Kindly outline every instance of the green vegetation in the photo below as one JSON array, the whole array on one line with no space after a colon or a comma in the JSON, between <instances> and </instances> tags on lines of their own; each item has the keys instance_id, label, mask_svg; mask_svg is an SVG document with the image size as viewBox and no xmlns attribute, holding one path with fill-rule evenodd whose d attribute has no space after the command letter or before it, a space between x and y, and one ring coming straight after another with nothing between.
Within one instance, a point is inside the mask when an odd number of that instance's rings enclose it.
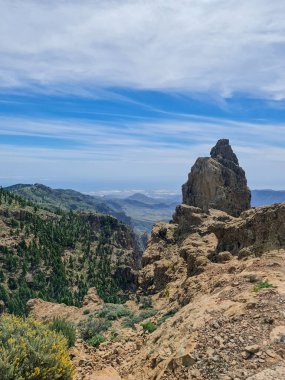
<instances>
[{"instance_id":1,"label":"green vegetation","mask_svg":"<svg viewBox=\"0 0 285 380\"><path fill-rule=\"evenodd\" d=\"M261 289L273 288L273 285L271 284L266 280L267 281L262 281L257 283L253 288L254 293L255 292L257 292Z\"/></svg>"},{"instance_id":2,"label":"green vegetation","mask_svg":"<svg viewBox=\"0 0 285 380\"><path fill-rule=\"evenodd\" d=\"M126 327L133 328L135 324L138 324L144 320L153 316L156 315L157 311L153 309L148 309L150 310L145 310L141 312L137 315L132 315L125 318L123 322L123 326Z\"/></svg>"},{"instance_id":3,"label":"green vegetation","mask_svg":"<svg viewBox=\"0 0 285 380\"><path fill-rule=\"evenodd\" d=\"M54 212L59 210L68 211L85 211L98 212L111 215L127 224L132 225L137 233L142 234L146 232L150 233L154 223L158 221L169 221L176 206L181 200L179 196L171 197L167 199L154 198L148 197L142 194L135 194L125 199L111 199L87 195L73 190L53 189L41 184L17 184L6 189L30 201L38 203L41 208L46 208Z\"/></svg>"},{"instance_id":4,"label":"green vegetation","mask_svg":"<svg viewBox=\"0 0 285 380\"><path fill-rule=\"evenodd\" d=\"M102 333L102 332L106 331L111 327L112 323L109 321L105 319L101 318L94 318L90 317L85 321L81 322L79 326L81 336L83 340L88 341L95 336Z\"/></svg>"},{"instance_id":5,"label":"green vegetation","mask_svg":"<svg viewBox=\"0 0 285 380\"><path fill-rule=\"evenodd\" d=\"M0 368L1 380L41 380L48 379L69 380L73 379L74 373L74 368L70 360L66 340L62 335L50 330L48 326L31 319L23 319L15 316L7 315L0 316Z\"/></svg>"},{"instance_id":6,"label":"green vegetation","mask_svg":"<svg viewBox=\"0 0 285 380\"><path fill-rule=\"evenodd\" d=\"M158 319L157 324L159 326L165 322L168 318L170 318L176 314L177 310L178 309L174 308L165 313Z\"/></svg>"},{"instance_id":7,"label":"green vegetation","mask_svg":"<svg viewBox=\"0 0 285 380\"><path fill-rule=\"evenodd\" d=\"M120 319L122 317L131 316L133 313L126 307L122 305L109 305L105 306L95 314L100 318L104 318L111 321Z\"/></svg>"},{"instance_id":8,"label":"green vegetation","mask_svg":"<svg viewBox=\"0 0 285 380\"><path fill-rule=\"evenodd\" d=\"M26 300L38 297L48 301L64 303L79 306L89 287L95 287L99 295L105 302L119 303L126 297L121 289L125 289L125 279L113 276L115 263L111 261L111 255L120 256L113 252L122 252L123 248L117 240L118 233L128 234L127 228L112 217L95 214L86 214L82 215L72 212L66 212L51 213L16 195L8 192L0 188L1 223L3 224L4 236L9 233L11 237L10 243L3 240L0 246L0 300L4 301L9 312L19 315L26 315Z\"/></svg>"},{"instance_id":9,"label":"green vegetation","mask_svg":"<svg viewBox=\"0 0 285 380\"><path fill-rule=\"evenodd\" d=\"M92 346L95 347L99 347L99 345L105 341L105 337L104 336L100 334L96 334L96 335L89 339L88 339L87 343Z\"/></svg>"},{"instance_id":10,"label":"green vegetation","mask_svg":"<svg viewBox=\"0 0 285 380\"><path fill-rule=\"evenodd\" d=\"M69 348L74 346L76 338L76 331L73 324L62 319L56 317L50 325L51 330L63 335L66 338L68 345Z\"/></svg>"},{"instance_id":11,"label":"green vegetation","mask_svg":"<svg viewBox=\"0 0 285 380\"><path fill-rule=\"evenodd\" d=\"M152 322L151 321L147 321L147 322L141 324L141 325L143 328L144 332L152 333L153 332L157 329L157 326Z\"/></svg>"},{"instance_id":12,"label":"green vegetation","mask_svg":"<svg viewBox=\"0 0 285 380\"><path fill-rule=\"evenodd\" d=\"M41 184L20 184L8 187L5 189L29 201L37 204L42 208L55 212L64 211L64 212L73 211L83 211L96 212L113 216L127 224L131 224L131 219L127 216L119 205L112 206L112 204L98 196L92 196L78 192L79 191L60 189L53 189Z\"/></svg>"}]
</instances>

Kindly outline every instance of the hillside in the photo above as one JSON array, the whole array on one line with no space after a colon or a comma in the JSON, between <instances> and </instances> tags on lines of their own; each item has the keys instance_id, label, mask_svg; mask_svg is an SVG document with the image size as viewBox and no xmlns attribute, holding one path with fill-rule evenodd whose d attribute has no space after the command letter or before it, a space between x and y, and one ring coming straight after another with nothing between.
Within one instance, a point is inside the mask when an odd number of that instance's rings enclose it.
<instances>
[{"instance_id":1,"label":"hillside","mask_svg":"<svg viewBox=\"0 0 285 380\"><path fill-rule=\"evenodd\" d=\"M114 216L119 220L133 227L136 233L140 235L151 232L153 224L158 221L169 221L177 202L169 199L154 198L148 197L142 194L135 194L127 198L123 199L87 195L73 190L57 189L53 189L41 184L16 184L5 189L27 199L37 203L44 207L54 211L62 210L67 211L71 210L76 211L92 211Z\"/></svg>"},{"instance_id":2,"label":"hillside","mask_svg":"<svg viewBox=\"0 0 285 380\"><path fill-rule=\"evenodd\" d=\"M97 197L84 194L74 190L66 189L53 189L47 186L40 184L15 184L17 185L10 186L6 188L7 191L12 192L22 197L38 204L53 211L63 210L64 211L90 211L110 215L127 224L131 225L131 219L125 215L125 213L118 207L110 207L107 202L106 203L102 197Z\"/></svg>"},{"instance_id":3,"label":"hillside","mask_svg":"<svg viewBox=\"0 0 285 380\"><path fill-rule=\"evenodd\" d=\"M88 213L61 212L55 213L42 209L37 205L0 188L0 300L4 301L8 310L23 315L26 311L26 303L28 299L38 297L56 302L64 302L69 305L79 305L90 287L95 286L99 294L106 301L118 302L126 297L128 290L134 289L136 282L136 270L139 266L141 253L135 236L128 226L123 224L113 217L100 214Z\"/></svg>"},{"instance_id":4,"label":"hillside","mask_svg":"<svg viewBox=\"0 0 285 380\"><path fill-rule=\"evenodd\" d=\"M131 196L124 199L108 199L108 205L118 207L123 210L125 214L131 217L133 227L137 231L141 233L146 232L150 233L154 223L161 221L169 221L178 202L174 200L170 199L156 198L149 197L145 195L140 193L136 193Z\"/></svg>"},{"instance_id":5,"label":"hillside","mask_svg":"<svg viewBox=\"0 0 285 380\"><path fill-rule=\"evenodd\" d=\"M146 250L143 255L136 296L121 306L96 302L87 318L85 312L86 304L75 310L62 305L51 304L38 300L29 301L31 316L41 319L51 319L55 316L64 315L80 327L101 323L108 327L99 331L105 336L95 348L80 339L72 351L73 360L78 369L77 380L246 380L280 380L285 378L285 322L284 315L285 293L285 203L253 209L236 194L236 203L232 204L230 194L239 189L238 183L241 179L244 191L249 195L245 175L234 156L224 154L222 147L226 144L226 151L231 150L228 140L217 146L220 150L216 157L206 157L196 161L194 170L189 174L187 184L184 188L184 198L187 203L194 192L194 179L198 178L201 184L198 201L204 209L185 203L177 206L171 223L157 223L154 227ZM211 204L218 204L223 197L223 211L211 208ZM203 186L209 177L209 172L213 176L209 187ZM202 161L201 173L196 170Z\"/></svg>"}]
</instances>

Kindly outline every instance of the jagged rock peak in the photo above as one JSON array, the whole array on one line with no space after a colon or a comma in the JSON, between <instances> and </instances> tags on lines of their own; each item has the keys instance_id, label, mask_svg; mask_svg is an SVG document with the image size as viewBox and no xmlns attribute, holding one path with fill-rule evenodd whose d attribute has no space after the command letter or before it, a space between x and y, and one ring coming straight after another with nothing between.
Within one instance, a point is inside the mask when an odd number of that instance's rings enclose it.
<instances>
[{"instance_id":1,"label":"jagged rock peak","mask_svg":"<svg viewBox=\"0 0 285 380\"><path fill-rule=\"evenodd\" d=\"M204 211L208 211L210 208L224 211L233 216L239 216L244 211L250 208L251 193L247 186L247 182L244 170L239 165L238 159L231 147L228 139L220 139L210 152L211 157L201 157L197 159L188 176L188 181L182 186L183 204L201 208Z\"/></svg>"},{"instance_id":2,"label":"jagged rock peak","mask_svg":"<svg viewBox=\"0 0 285 380\"><path fill-rule=\"evenodd\" d=\"M228 139L219 139L216 144L211 150L210 155L213 159L220 160L226 160L234 162L237 165L239 165L238 159L236 155L233 151Z\"/></svg>"}]
</instances>

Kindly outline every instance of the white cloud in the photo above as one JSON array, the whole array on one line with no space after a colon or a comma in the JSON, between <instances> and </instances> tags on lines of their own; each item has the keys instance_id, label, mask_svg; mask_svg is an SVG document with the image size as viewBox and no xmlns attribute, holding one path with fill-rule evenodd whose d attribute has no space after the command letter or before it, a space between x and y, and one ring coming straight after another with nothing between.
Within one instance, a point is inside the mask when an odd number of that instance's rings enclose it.
<instances>
[{"instance_id":1,"label":"white cloud","mask_svg":"<svg viewBox=\"0 0 285 380\"><path fill-rule=\"evenodd\" d=\"M29 0L0 0L0 86L7 88L27 87L45 91L76 92L85 95L98 89L110 86L194 92L211 92L226 97L236 92L246 93L250 95L274 99L285 99L285 72L284 68L285 56L285 2L281 0L179 0L109 0L51 0L47 1Z\"/></svg>"},{"instance_id":2,"label":"white cloud","mask_svg":"<svg viewBox=\"0 0 285 380\"><path fill-rule=\"evenodd\" d=\"M0 167L0 177L7 179L0 182L10 183L21 182L14 179L21 176L25 181L40 182L40 178L47 178L50 185L61 187L67 182L73 182L80 186L85 180L97 184L97 190L116 188L120 184L125 188L163 188L179 191L181 184L186 181L187 174L198 156L208 156L211 148L220 137L229 138L234 150L238 155L241 166L245 169L249 183L252 188L285 188L283 173L285 162L285 124L254 124L203 117L183 121L173 120L153 122L128 123L108 125L72 120L59 121L35 120L1 117L0 125L0 160L6 164ZM89 186L87 192L95 189ZM60 144L54 143L59 140Z\"/></svg>"}]
</instances>

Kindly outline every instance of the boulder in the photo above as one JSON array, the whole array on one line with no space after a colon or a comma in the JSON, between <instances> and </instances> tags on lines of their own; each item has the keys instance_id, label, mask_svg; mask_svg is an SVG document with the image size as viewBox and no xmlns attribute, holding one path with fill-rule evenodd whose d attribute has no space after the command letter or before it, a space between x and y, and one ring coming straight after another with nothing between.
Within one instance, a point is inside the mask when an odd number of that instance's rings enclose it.
<instances>
[{"instance_id":1,"label":"boulder","mask_svg":"<svg viewBox=\"0 0 285 380\"><path fill-rule=\"evenodd\" d=\"M201 157L197 159L188 176L188 181L182 186L183 204L200 208L206 212L211 208L221 210L233 216L239 216L244 211L250 208L251 193L247 186L247 182L244 170L239 165L238 160L229 143L229 139L223 139L218 141L211 151L211 157Z\"/></svg>"}]
</instances>

